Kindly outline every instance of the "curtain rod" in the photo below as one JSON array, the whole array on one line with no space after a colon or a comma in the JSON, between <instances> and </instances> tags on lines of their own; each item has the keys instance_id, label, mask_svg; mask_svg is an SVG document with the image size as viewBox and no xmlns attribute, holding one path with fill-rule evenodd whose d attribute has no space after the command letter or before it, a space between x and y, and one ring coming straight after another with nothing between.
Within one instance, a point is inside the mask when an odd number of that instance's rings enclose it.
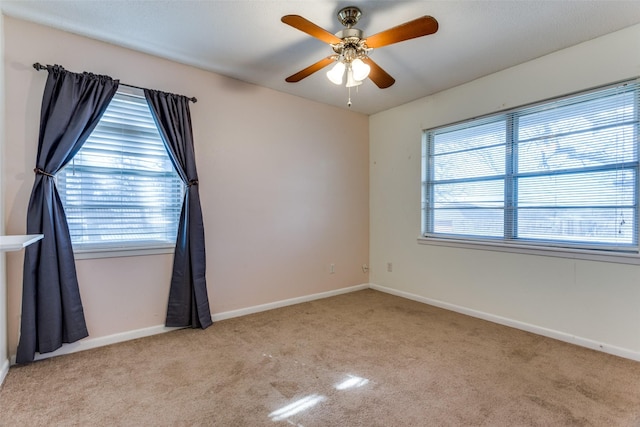
<instances>
[{"instance_id":1,"label":"curtain rod","mask_svg":"<svg viewBox=\"0 0 640 427\"><path fill-rule=\"evenodd\" d=\"M45 66L37 62L33 64L33 68L39 71L42 70L47 70L48 68L47 67L49 66ZM145 90L146 88L141 87L123 83L120 82L119 84L125 86L138 89ZM197 101L197 98L193 97L187 97L188 100L194 103L198 102Z\"/></svg>"}]
</instances>

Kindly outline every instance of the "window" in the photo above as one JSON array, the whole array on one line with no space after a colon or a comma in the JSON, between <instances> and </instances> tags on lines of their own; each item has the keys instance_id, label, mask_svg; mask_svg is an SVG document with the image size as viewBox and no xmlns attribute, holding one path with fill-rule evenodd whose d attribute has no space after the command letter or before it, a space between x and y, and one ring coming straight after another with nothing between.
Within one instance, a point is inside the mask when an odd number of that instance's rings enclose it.
<instances>
[{"instance_id":1,"label":"window","mask_svg":"<svg viewBox=\"0 0 640 427\"><path fill-rule=\"evenodd\" d=\"M423 145L423 237L506 245L513 244L538 245L548 248L561 248L638 253L638 141L639 97L638 81L624 83L452 125L425 131Z\"/></svg>"},{"instance_id":2,"label":"window","mask_svg":"<svg viewBox=\"0 0 640 427\"><path fill-rule=\"evenodd\" d=\"M71 162L56 175L57 187L65 209L74 251L106 251L174 247L184 192L184 184L174 169L142 91L125 92L119 89L94 131Z\"/></svg>"}]
</instances>

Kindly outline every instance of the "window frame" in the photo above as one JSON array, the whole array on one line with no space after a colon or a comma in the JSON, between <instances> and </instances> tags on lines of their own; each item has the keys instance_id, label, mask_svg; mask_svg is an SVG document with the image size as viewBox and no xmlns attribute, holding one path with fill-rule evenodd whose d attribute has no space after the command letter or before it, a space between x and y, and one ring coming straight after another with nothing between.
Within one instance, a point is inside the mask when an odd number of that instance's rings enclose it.
<instances>
[{"instance_id":1,"label":"window frame","mask_svg":"<svg viewBox=\"0 0 640 427\"><path fill-rule=\"evenodd\" d=\"M640 206L638 202L640 191L640 126L637 122L640 114L640 78L636 77L586 90L576 92L492 113L422 130L421 197L421 234L416 241L422 245L426 245L533 255L640 265ZM524 239L509 240L517 226L516 210L509 208L508 199L518 197L513 194L514 187L512 180L514 176L513 165L517 163L517 152L513 152L519 141L515 135L516 129L515 118L523 113L548 104L610 88L623 86L627 84L634 84L636 101L635 116L635 149L636 159L632 162L635 173L634 246L626 248L599 246L569 242L537 242ZM505 199L503 205L505 221L502 238L493 238L456 235L446 235L442 233L428 233L432 228L433 215L428 215L427 202L433 203L433 198L428 183L433 181L434 176L433 151L434 145L429 140L437 130L474 123L478 125L495 121L505 121L505 170L504 177ZM513 215L512 221L507 221L508 215Z\"/></svg>"},{"instance_id":2,"label":"window frame","mask_svg":"<svg viewBox=\"0 0 640 427\"><path fill-rule=\"evenodd\" d=\"M74 259L88 259L152 255L173 254L175 250L175 241L171 243L155 242L148 243L132 241L124 241L120 244L115 243L111 244L107 244L102 247L87 245L84 247L73 244ZM146 101L143 91L137 88L120 85L116 93L141 99ZM56 174L55 178L56 186L63 202L65 198L58 185L58 176L65 169L63 168ZM180 178L182 189L182 200L184 200L184 194L187 188ZM167 156L171 155L167 152Z\"/></svg>"}]
</instances>

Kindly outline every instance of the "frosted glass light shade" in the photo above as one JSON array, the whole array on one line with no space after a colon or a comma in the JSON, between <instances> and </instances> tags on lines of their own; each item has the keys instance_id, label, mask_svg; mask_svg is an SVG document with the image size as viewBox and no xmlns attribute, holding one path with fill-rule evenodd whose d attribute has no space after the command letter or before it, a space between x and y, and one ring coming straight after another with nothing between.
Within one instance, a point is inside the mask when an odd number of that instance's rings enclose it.
<instances>
[{"instance_id":1,"label":"frosted glass light shade","mask_svg":"<svg viewBox=\"0 0 640 427\"><path fill-rule=\"evenodd\" d=\"M347 71L347 78L346 87L351 87L358 86L362 84L362 80L357 80L354 78L354 74L352 68L350 67Z\"/></svg>"},{"instance_id":2,"label":"frosted glass light shade","mask_svg":"<svg viewBox=\"0 0 640 427\"><path fill-rule=\"evenodd\" d=\"M341 85L343 80L343 76L346 68L344 63L339 61L335 65L333 68L326 73L328 79L333 83L337 85Z\"/></svg>"},{"instance_id":3,"label":"frosted glass light shade","mask_svg":"<svg viewBox=\"0 0 640 427\"><path fill-rule=\"evenodd\" d=\"M358 58L352 61L351 67L353 71L353 78L357 81L361 81L367 78L370 72L370 66L364 63L361 59Z\"/></svg>"}]
</instances>

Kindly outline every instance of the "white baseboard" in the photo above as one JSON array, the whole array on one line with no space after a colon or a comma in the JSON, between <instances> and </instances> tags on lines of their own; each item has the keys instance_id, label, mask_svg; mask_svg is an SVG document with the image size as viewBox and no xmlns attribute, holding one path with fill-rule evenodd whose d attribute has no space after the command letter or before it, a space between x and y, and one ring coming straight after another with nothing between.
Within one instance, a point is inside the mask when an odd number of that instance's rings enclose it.
<instances>
[{"instance_id":1,"label":"white baseboard","mask_svg":"<svg viewBox=\"0 0 640 427\"><path fill-rule=\"evenodd\" d=\"M150 327L118 333L106 336L91 338L90 337L70 344L65 344L60 348L52 352L46 353L36 353L34 359L35 361L49 358L78 352L117 343L158 334L175 330L181 328L169 327L165 327L164 324ZM11 355L11 365L15 364L16 355Z\"/></svg>"},{"instance_id":2,"label":"white baseboard","mask_svg":"<svg viewBox=\"0 0 640 427\"><path fill-rule=\"evenodd\" d=\"M379 291L434 306L533 333L602 352L633 360L640 361L640 353L632 350L594 341L589 339L542 327L453 304L374 284L362 284L360 285L283 300L255 306L213 314L211 319L215 322L270 310L370 288ZM42 354L36 354L35 360L39 360L72 353L176 330L181 328L169 328L162 325L149 327L96 338L88 338L71 344L67 344L53 352ZM0 386L8 372L10 364L15 364L15 354L9 360L5 360L0 367Z\"/></svg>"},{"instance_id":3,"label":"white baseboard","mask_svg":"<svg viewBox=\"0 0 640 427\"><path fill-rule=\"evenodd\" d=\"M0 386L2 385L7 374L9 370L10 362L7 358L2 364L2 366L0 366Z\"/></svg>"},{"instance_id":4,"label":"white baseboard","mask_svg":"<svg viewBox=\"0 0 640 427\"><path fill-rule=\"evenodd\" d=\"M224 312L212 315L213 322L247 315L270 310L283 307L302 303L325 298L361 290L368 289L370 284L363 284L355 286L324 292L274 302L241 309Z\"/></svg>"},{"instance_id":5,"label":"white baseboard","mask_svg":"<svg viewBox=\"0 0 640 427\"><path fill-rule=\"evenodd\" d=\"M77 352L135 339L172 331L180 328L170 328L163 325L159 325L95 338L89 337L74 343L64 345L54 352L40 354L36 353L34 360L39 360ZM214 322L292 305L370 288L368 284L363 284L355 286L279 301L246 308L219 313L211 315ZM15 364L16 355L12 355L10 360L11 365ZM4 378L1 374L5 371L0 371L0 378ZM6 365L7 372L9 367L9 361Z\"/></svg>"},{"instance_id":6,"label":"white baseboard","mask_svg":"<svg viewBox=\"0 0 640 427\"><path fill-rule=\"evenodd\" d=\"M603 343L598 342L585 338L519 321L472 309L421 296L407 292L374 284L370 284L369 288L379 291L456 312L525 331L550 338L595 350L636 361L640 361L640 352Z\"/></svg>"}]
</instances>

